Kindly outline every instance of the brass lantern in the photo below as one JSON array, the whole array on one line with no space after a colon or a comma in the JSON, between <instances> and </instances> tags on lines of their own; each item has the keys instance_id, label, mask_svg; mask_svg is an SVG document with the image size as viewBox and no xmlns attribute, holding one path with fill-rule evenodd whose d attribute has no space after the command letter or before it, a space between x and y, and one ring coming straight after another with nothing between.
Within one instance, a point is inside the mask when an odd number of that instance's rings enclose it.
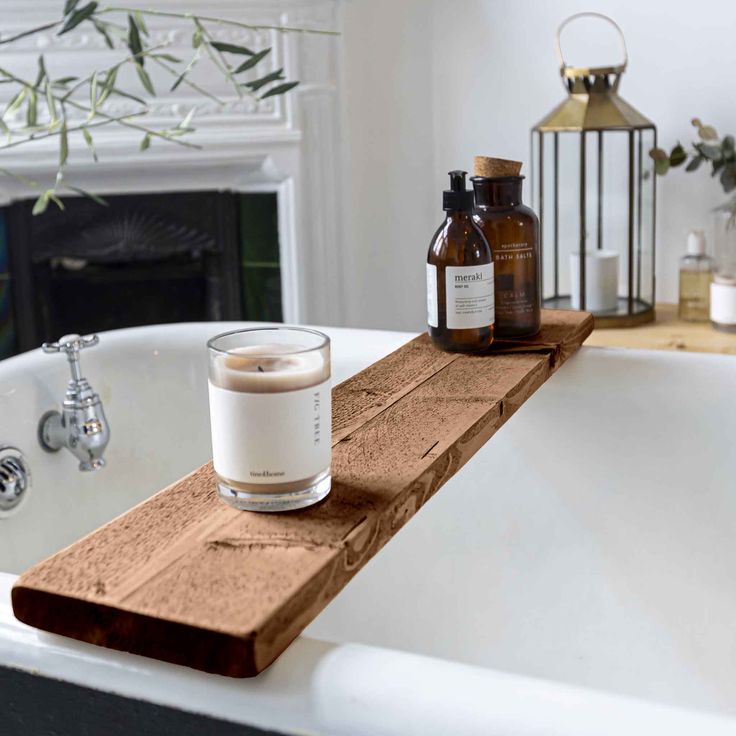
<instances>
[{"instance_id":1,"label":"brass lantern","mask_svg":"<svg viewBox=\"0 0 736 736\"><path fill-rule=\"evenodd\" d=\"M628 55L622 31L612 19L596 13L579 13L565 20L557 30L557 49L561 64L560 72L568 97L532 129L533 194L540 221L540 245L542 257L542 294L544 307L581 309L594 312L596 327L623 327L646 323L654 319L655 283L655 172L649 151L656 146L656 126L618 95L621 76L627 67ZM611 23L620 36L624 59L619 65L592 68L572 67L564 61L560 39L564 27L582 17L596 17Z\"/></svg>"}]
</instances>

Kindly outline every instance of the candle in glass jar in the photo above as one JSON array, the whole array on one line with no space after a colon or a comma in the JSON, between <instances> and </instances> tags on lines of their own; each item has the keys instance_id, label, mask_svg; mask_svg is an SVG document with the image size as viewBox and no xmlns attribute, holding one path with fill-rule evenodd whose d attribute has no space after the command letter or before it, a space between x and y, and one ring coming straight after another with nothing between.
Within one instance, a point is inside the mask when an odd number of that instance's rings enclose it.
<instances>
[{"instance_id":1,"label":"candle in glass jar","mask_svg":"<svg viewBox=\"0 0 736 736\"><path fill-rule=\"evenodd\" d=\"M273 334L254 335L258 330L246 330L210 340L210 376L209 385L213 459L221 497L239 508L265 510L289 510L313 503L329 491L329 470L331 455L331 405L329 340L320 333L292 328L260 328ZM288 330L307 333L306 342L265 341L252 344L239 344L276 336L286 341Z\"/></svg>"}]
</instances>

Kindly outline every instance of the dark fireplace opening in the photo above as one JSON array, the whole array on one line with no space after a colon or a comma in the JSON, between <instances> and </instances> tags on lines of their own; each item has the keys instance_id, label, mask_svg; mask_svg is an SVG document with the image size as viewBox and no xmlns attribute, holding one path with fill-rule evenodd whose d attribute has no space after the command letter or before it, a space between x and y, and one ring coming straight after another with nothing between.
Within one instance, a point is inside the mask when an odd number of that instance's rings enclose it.
<instances>
[{"instance_id":1,"label":"dark fireplace opening","mask_svg":"<svg viewBox=\"0 0 736 736\"><path fill-rule=\"evenodd\" d=\"M118 328L160 323L241 319L277 321L282 320L281 288L276 195L272 193L243 193L203 191L106 197L107 207L83 198L67 199L65 211L50 209L41 216L32 216L32 201L16 202L4 208L0 230L0 357L31 348L69 332L88 333Z\"/></svg>"},{"instance_id":2,"label":"dark fireplace opening","mask_svg":"<svg viewBox=\"0 0 736 736\"><path fill-rule=\"evenodd\" d=\"M109 265L93 264L71 269L60 264L43 266L43 275L37 280L47 283L47 288L36 292L36 310L42 317L43 331L48 335L62 335L65 331L65 326L76 325L78 333L87 333L117 328L168 322L199 321L207 315L206 294L200 263L195 259L172 258L168 260L142 264L118 263Z\"/></svg>"}]
</instances>

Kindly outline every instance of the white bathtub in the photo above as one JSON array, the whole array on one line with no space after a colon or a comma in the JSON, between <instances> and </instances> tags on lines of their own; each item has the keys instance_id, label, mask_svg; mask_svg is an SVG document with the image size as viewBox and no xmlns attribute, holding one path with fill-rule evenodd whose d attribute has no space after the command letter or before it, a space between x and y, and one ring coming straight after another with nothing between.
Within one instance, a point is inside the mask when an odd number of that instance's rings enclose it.
<instances>
[{"instance_id":1,"label":"white bathtub","mask_svg":"<svg viewBox=\"0 0 736 736\"><path fill-rule=\"evenodd\" d=\"M564 366L358 576L269 670L254 680L236 681L86 645L32 630L13 619L8 592L18 572L121 512L209 459L205 340L214 333L237 325L192 324L103 332L100 346L82 354L84 372L102 396L112 431L105 470L85 475L69 453L45 454L36 441L37 419L61 400L69 369L63 357L32 352L0 363L0 442L23 449L32 471L33 485L16 514L0 521L0 665L185 710L288 733L363 734L482 734L486 736L736 734L736 360L727 357L584 348ZM335 381L342 380L407 341L409 334L331 329Z\"/></svg>"}]
</instances>

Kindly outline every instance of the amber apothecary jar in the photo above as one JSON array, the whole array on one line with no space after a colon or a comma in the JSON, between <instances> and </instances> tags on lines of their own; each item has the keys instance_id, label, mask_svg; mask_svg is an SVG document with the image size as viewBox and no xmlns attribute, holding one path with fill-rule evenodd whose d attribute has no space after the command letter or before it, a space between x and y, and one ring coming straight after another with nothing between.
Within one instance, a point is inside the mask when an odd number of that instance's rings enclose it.
<instances>
[{"instance_id":1,"label":"amber apothecary jar","mask_svg":"<svg viewBox=\"0 0 736 736\"><path fill-rule=\"evenodd\" d=\"M557 47L560 60L560 73L568 97L532 129L533 199L540 221L543 307L591 310L598 327L623 327L646 323L654 319L655 287L655 171L649 151L656 146L656 126L619 96L619 85L629 59L622 31L612 19L596 13L581 13L564 20L557 32ZM619 35L624 59L616 65L592 67L571 66L563 59L561 36L569 24L584 17L609 22Z\"/></svg>"}]
</instances>

